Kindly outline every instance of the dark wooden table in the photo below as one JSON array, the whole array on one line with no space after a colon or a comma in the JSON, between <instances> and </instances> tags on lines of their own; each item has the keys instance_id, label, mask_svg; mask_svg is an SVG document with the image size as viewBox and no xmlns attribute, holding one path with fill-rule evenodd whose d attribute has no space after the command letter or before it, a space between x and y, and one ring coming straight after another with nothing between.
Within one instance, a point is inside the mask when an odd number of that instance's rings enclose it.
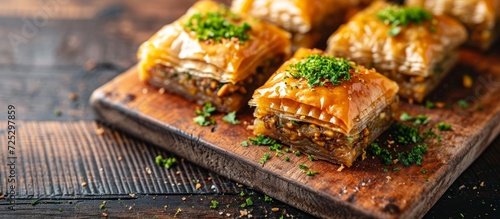
<instances>
[{"instance_id":1,"label":"dark wooden table","mask_svg":"<svg viewBox=\"0 0 500 219\"><path fill-rule=\"evenodd\" d=\"M49 0L45 1L27 0L19 1L5 0L0 8L0 119L4 125L0 130L0 218L27 217L95 217L99 216L153 218L172 217L201 218L210 217L214 218L248 216L278 218L283 215L287 217L307 218L312 216L277 200L267 201L265 195L189 163L178 156L179 163L169 170L155 166L154 159L158 154L167 157L175 156L154 146L95 123L91 108L88 103L91 92L136 63L136 51L139 45L163 25L179 17L194 1L157 0L139 1L113 1ZM460 176L427 214L424 218L500 218L500 138L497 138L483 154ZM7 107L13 104L16 112L16 154L15 177L10 170L7 143ZM10 185L15 185L15 199L9 199ZM220 203L216 209L210 208L212 199ZM252 200L253 205L241 207L248 200ZM8 180L13 178L17 181L11 184Z\"/></svg>"}]
</instances>

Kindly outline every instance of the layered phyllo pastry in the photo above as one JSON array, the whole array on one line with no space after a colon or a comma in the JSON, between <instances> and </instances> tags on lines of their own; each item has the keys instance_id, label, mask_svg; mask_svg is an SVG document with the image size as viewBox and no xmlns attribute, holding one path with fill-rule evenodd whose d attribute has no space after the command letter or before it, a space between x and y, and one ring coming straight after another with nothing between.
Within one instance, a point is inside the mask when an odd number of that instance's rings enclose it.
<instances>
[{"instance_id":1,"label":"layered phyllo pastry","mask_svg":"<svg viewBox=\"0 0 500 219\"><path fill-rule=\"evenodd\" d=\"M138 54L139 60L140 78L153 86L184 97L201 105L208 102L222 112L236 111L246 105L252 94L254 89L263 84L269 75L273 73L290 54L290 37L288 33L272 25L246 15L239 15L231 12L222 5L211 1L199 1L190 8L184 16L172 23L165 26L144 43L140 47Z\"/></svg>"},{"instance_id":2,"label":"layered phyllo pastry","mask_svg":"<svg viewBox=\"0 0 500 219\"><path fill-rule=\"evenodd\" d=\"M354 1L350 0L316 0L312 1L308 0L233 0L231 10L238 13L246 13L274 24L292 33L292 44L294 48L305 47L314 47L321 39L323 35L324 41L343 21L349 8L360 6L364 3L371 0Z\"/></svg>"},{"instance_id":3,"label":"layered phyllo pastry","mask_svg":"<svg viewBox=\"0 0 500 219\"><path fill-rule=\"evenodd\" d=\"M327 53L339 57L343 57L370 68L373 67L398 83L400 88L399 93L402 97L420 102L435 88L455 64L458 57L457 49L468 38L464 26L454 19L443 15L434 15L421 7L403 7L381 1L377 1L351 18L349 22L339 28L328 40Z\"/></svg>"},{"instance_id":4,"label":"layered phyllo pastry","mask_svg":"<svg viewBox=\"0 0 500 219\"><path fill-rule=\"evenodd\" d=\"M268 80L264 85L256 89L249 104L255 108L254 133L264 135L279 140L293 149L312 155L316 158L350 166L369 144L388 128L393 120L393 113L398 104L398 84L378 73L373 69L368 69L351 61L326 55L320 49L302 49L298 50L292 58L284 63Z\"/></svg>"},{"instance_id":5,"label":"layered phyllo pastry","mask_svg":"<svg viewBox=\"0 0 500 219\"><path fill-rule=\"evenodd\" d=\"M496 0L407 0L406 4L410 6L420 6L425 8L436 14L446 14L454 17L462 22L468 30L469 34L468 45L484 50L488 49L494 40L498 38L500 21L500 1Z\"/></svg>"}]
</instances>

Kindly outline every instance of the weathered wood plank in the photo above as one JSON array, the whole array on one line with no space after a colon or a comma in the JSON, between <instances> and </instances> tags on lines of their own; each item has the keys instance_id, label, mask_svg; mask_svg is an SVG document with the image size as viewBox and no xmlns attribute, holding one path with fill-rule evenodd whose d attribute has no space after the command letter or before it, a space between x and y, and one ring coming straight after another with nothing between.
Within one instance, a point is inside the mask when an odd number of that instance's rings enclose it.
<instances>
[{"instance_id":1,"label":"weathered wood plank","mask_svg":"<svg viewBox=\"0 0 500 219\"><path fill-rule=\"evenodd\" d=\"M104 128L100 128L92 122L88 121L70 122L46 122L16 121L16 148L17 164L16 198L23 199L32 197L39 198L85 198L103 195L108 195L112 197L127 196L131 194L219 194L230 193L235 194L240 191L236 184L213 173L200 168L178 158L178 164L168 170L155 164L155 156L160 155L167 157L174 156L142 142L137 141L124 134ZM8 192L5 186L13 184L8 182L9 166L3 166L0 170L0 191L8 199ZM8 165L7 151L7 147L1 147L0 163ZM0 145L7 145L7 132L3 129L0 133ZM9 200L0 200L4 202Z\"/></svg>"}]
</instances>

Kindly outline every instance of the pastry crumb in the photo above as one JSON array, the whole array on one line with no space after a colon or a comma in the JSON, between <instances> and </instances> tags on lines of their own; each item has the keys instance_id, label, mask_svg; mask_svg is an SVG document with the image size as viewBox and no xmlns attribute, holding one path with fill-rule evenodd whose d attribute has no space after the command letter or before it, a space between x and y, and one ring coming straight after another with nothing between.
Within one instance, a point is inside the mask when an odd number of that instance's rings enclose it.
<instances>
[{"instance_id":1,"label":"pastry crumb","mask_svg":"<svg viewBox=\"0 0 500 219\"><path fill-rule=\"evenodd\" d=\"M103 135L105 131L102 127L100 127L96 129L95 132L97 135Z\"/></svg>"},{"instance_id":2,"label":"pastry crumb","mask_svg":"<svg viewBox=\"0 0 500 219\"><path fill-rule=\"evenodd\" d=\"M72 101L76 101L78 99L78 95L74 92L72 92L68 95L68 99Z\"/></svg>"},{"instance_id":3,"label":"pastry crumb","mask_svg":"<svg viewBox=\"0 0 500 219\"><path fill-rule=\"evenodd\" d=\"M339 172L341 172L345 167L342 163L341 166L336 170Z\"/></svg>"}]
</instances>

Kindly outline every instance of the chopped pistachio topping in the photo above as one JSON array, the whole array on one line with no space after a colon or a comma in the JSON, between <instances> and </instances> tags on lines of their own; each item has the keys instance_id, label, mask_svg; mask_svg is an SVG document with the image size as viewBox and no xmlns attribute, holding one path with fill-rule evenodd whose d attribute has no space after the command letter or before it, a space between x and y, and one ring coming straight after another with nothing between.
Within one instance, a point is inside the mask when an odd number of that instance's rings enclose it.
<instances>
[{"instance_id":1,"label":"chopped pistachio topping","mask_svg":"<svg viewBox=\"0 0 500 219\"><path fill-rule=\"evenodd\" d=\"M192 15L188 20L185 26L188 30L193 31L196 33L198 40L214 40L218 42L222 39L229 39L236 38L243 43L249 39L248 31L251 30L251 26L247 22L243 22L240 26L235 24L240 18L236 15L230 12L225 8L217 12L197 13Z\"/></svg>"},{"instance_id":2,"label":"chopped pistachio topping","mask_svg":"<svg viewBox=\"0 0 500 219\"><path fill-rule=\"evenodd\" d=\"M326 56L318 54L312 54L294 64L290 64L289 74L295 78L305 78L308 82L309 87L322 86L327 83L331 83L334 85L339 85L344 81L348 81L351 79L351 75L350 71L352 68L351 64L346 60L342 58L337 58L330 56Z\"/></svg>"},{"instance_id":3,"label":"chopped pistachio topping","mask_svg":"<svg viewBox=\"0 0 500 219\"><path fill-rule=\"evenodd\" d=\"M217 209L217 208L219 204L219 202L215 200L211 200L211 203L210 208L213 209Z\"/></svg>"},{"instance_id":4,"label":"chopped pistachio topping","mask_svg":"<svg viewBox=\"0 0 500 219\"><path fill-rule=\"evenodd\" d=\"M234 112L231 112L226 115L222 118L223 120L224 121L231 124L239 124L239 120L236 117L236 111L232 111Z\"/></svg>"},{"instance_id":5,"label":"chopped pistachio topping","mask_svg":"<svg viewBox=\"0 0 500 219\"><path fill-rule=\"evenodd\" d=\"M385 23L393 27L388 31L389 35L394 36L398 35L401 31L401 28L398 26L407 26L412 23L417 25L421 24L427 20L432 20L432 14L426 10L420 7L403 7L399 6L391 5L379 11L376 15L376 17ZM432 27L430 32L435 32L432 31L434 27Z\"/></svg>"},{"instance_id":6,"label":"chopped pistachio topping","mask_svg":"<svg viewBox=\"0 0 500 219\"><path fill-rule=\"evenodd\" d=\"M418 128L412 127L404 124L398 123L394 123L391 127L391 133L394 138L394 139L398 144L403 145L407 145L415 143L419 143L423 141L424 140L423 136L418 133Z\"/></svg>"},{"instance_id":7,"label":"chopped pistachio topping","mask_svg":"<svg viewBox=\"0 0 500 219\"><path fill-rule=\"evenodd\" d=\"M216 108L211 105L213 104L209 103L205 103L205 104L201 110L198 107L196 110L197 117L193 118L193 121L199 125L202 126L207 126L216 124L214 119L210 119L211 113L215 112L216 110Z\"/></svg>"},{"instance_id":8,"label":"chopped pistachio topping","mask_svg":"<svg viewBox=\"0 0 500 219\"><path fill-rule=\"evenodd\" d=\"M451 125L444 122L441 122L437 124L437 128L441 131L447 131L451 130Z\"/></svg>"}]
</instances>

